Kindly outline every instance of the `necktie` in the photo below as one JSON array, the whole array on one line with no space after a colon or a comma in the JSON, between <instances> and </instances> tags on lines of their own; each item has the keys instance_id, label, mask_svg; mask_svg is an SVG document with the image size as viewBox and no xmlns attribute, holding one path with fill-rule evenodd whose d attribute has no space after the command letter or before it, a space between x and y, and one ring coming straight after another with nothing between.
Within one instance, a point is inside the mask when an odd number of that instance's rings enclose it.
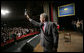
<instances>
[{"instance_id":1,"label":"necktie","mask_svg":"<svg viewBox=\"0 0 84 53\"><path fill-rule=\"evenodd\" d=\"M44 32L44 23L42 27L42 28Z\"/></svg>"}]
</instances>

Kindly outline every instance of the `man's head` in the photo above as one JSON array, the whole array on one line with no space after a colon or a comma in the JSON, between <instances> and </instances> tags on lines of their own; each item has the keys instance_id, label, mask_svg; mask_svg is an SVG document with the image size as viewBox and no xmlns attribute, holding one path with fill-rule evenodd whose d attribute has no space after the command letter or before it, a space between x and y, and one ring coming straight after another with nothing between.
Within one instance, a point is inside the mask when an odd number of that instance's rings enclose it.
<instances>
[{"instance_id":1,"label":"man's head","mask_svg":"<svg viewBox=\"0 0 84 53\"><path fill-rule=\"evenodd\" d=\"M46 13L42 13L41 15L40 13L40 22L43 23L46 21L47 21L48 16L47 15Z\"/></svg>"}]
</instances>

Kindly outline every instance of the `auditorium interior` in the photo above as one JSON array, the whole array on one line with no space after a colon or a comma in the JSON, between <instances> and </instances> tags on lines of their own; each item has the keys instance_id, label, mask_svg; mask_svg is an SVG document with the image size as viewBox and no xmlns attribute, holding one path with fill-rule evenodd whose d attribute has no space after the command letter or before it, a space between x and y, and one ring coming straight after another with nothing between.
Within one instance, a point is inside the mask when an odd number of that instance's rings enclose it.
<instances>
[{"instance_id":1,"label":"auditorium interior","mask_svg":"<svg viewBox=\"0 0 84 53\"><path fill-rule=\"evenodd\" d=\"M43 48L40 44L40 28L35 26L29 22L30 21L26 19L25 13L25 9L29 10L28 11L29 16L30 14L31 19L36 20L34 21L40 22L39 17L40 19L40 14L42 13L46 13L48 16L48 21L55 22L53 23L57 24L57 30L59 34L59 36L58 47L57 52L83 52L83 20L82 9L83 1L73 0L68 1L66 0L62 1L64 0L46 1L34 1L30 0L32 1L1 1L1 52L43 52ZM16 37L15 35L16 33Z\"/></svg>"}]
</instances>

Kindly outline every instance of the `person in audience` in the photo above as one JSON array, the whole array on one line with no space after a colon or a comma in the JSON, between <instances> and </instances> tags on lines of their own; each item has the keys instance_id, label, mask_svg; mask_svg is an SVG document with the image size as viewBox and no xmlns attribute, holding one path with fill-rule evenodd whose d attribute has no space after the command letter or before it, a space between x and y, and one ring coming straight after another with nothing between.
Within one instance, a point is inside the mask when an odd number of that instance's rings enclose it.
<instances>
[{"instance_id":1,"label":"person in audience","mask_svg":"<svg viewBox=\"0 0 84 53\"><path fill-rule=\"evenodd\" d=\"M76 27L77 27L77 31L80 32L80 22L81 21L77 20Z\"/></svg>"},{"instance_id":2,"label":"person in audience","mask_svg":"<svg viewBox=\"0 0 84 53\"><path fill-rule=\"evenodd\" d=\"M83 34L83 20L81 20L80 23L80 30Z\"/></svg>"}]
</instances>

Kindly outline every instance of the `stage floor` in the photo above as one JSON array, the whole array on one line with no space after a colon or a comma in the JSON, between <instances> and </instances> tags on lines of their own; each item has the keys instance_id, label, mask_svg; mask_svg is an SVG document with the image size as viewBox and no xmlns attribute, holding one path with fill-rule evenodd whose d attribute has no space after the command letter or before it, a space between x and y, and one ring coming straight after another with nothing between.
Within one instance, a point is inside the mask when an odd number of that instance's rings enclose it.
<instances>
[{"instance_id":1,"label":"stage floor","mask_svg":"<svg viewBox=\"0 0 84 53\"><path fill-rule=\"evenodd\" d=\"M68 32L64 31L66 32L60 32L59 37L58 50L56 51L61 52L83 52L83 34L76 32L70 31L66 31ZM65 42L64 35L64 33L68 33L69 32L71 33L71 42ZM35 47L34 52L43 52L43 48L41 47L40 43Z\"/></svg>"}]
</instances>

